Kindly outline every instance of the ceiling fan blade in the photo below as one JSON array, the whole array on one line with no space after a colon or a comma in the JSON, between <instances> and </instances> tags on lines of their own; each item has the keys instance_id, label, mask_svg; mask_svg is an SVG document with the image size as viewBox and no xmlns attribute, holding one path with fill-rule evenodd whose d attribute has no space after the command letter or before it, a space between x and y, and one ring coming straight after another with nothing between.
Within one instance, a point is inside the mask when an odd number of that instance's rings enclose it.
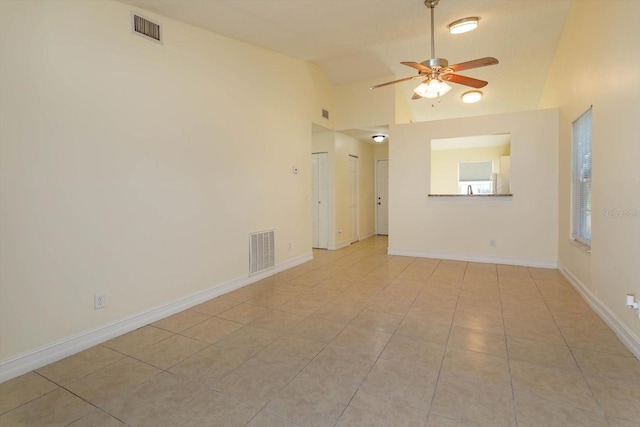
<instances>
[{"instance_id":1,"label":"ceiling fan blade","mask_svg":"<svg viewBox=\"0 0 640 427\"><path fill-rule=\"evenodd\" d=\"M468 86L475 88L481 88L487 85L489 82L473 78L455 74L446 74L441 77L441 79L455 83Z\"/></svg>"},{"instance_id":2,"label":"ceiling fan blade","mask_svg":"<svg viewBox=\"0 0 640 427\"><path fill-rule=\"evenodd\" d=\"M370 89L374 89L394 84L410 80L421 77L424 77L420 75L415 75L417 76L413 76L391 81L376 85L370 87Z\"/></svg>"},{"instance_id":3,"label":"ceiling fan blade","mask_svg":"<svg viewBox=\"0 0 640 427\"><path fill-rule=\"evenodd\" d=\"M452 65L448 67L454 71L458 71L487 66L491 65L495 65L499 63L498 59L491 57L487 57Z\"/></svg>"},{"instance_id":4,"label":"ceiling fan blade","mask_svg":"<svg viewBox=\"0 0 640 427\"><path fill-rule=\"evenodd\" d=\"M418 71L426 73L431 73L431 68L427 67L422 64L414 62L401 62L401 64L411 67L418 70Z\"/></svg>"},{"instance_id":5,"label":"ceiling fan blade","mask_svg":"<svg viewBox=\"0 0 640 427\"><path fill-rule=\"evenodd\" d=\"M413 100L422 99L423 97L415 93L414 92L411 99Z\"/></svg>"}]
</instances>

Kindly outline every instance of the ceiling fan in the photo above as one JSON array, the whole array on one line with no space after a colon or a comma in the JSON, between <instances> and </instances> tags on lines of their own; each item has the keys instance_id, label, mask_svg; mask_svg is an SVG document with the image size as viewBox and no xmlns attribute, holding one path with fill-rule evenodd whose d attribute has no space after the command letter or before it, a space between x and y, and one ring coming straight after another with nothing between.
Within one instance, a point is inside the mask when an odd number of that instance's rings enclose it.
<instances>
[{"instance_id":1,"label":"ceiling fan","mask_svg":"<svg viewBox=\"0 0 640 427\"><path fill-rule=\"evenodd\" d=\"M412 62L401 62L401 64L408 66L417 70L417 75L372 86L371 90L389 85L419 78L423 79L422 83L415 89L412 99L419 99L424 97L433 98L443 95L452 88L445 82L451 82L475 88L481 88L487 85L488 82L481 80L456 74L459 71L498 64L498 59L491 57L487 57L452 65L449 65L447 59L435 57L434 27L434 9L438 4L440 0L425 0L424 3L431 11L431 58L420 63Z\"/></svg>"}]
</instances>

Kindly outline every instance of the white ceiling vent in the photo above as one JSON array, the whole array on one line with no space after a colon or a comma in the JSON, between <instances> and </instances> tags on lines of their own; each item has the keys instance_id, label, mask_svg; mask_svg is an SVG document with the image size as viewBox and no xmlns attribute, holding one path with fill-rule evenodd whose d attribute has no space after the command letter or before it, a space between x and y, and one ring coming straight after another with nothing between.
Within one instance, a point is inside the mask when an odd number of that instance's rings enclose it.
<instances>
[{"instance_id":1,"label":"white ceiling vent","mask_svg":"<svg viewBox=\"0 0 640 427\"><path fill-rule=\"evenodd\" d=\"M140 35L146 38L154 41L161 44L161 24L149 20L134 12L131 13L132 19L132 31L136 34Z\"/></svg>"}]
</instances>

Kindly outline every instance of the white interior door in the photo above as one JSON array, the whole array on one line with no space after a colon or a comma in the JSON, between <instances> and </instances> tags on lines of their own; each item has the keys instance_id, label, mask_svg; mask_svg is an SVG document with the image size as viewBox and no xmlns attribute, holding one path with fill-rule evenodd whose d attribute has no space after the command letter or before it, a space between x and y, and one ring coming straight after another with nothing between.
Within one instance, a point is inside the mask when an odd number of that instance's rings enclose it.
<instances>
[{"instance_id":1,"label":"white interior door","mask_svg":"<svg viewBox=\"0 0 640 427\"><path fill-rule=\"evenodd\" d=\"M312 156L312 204L313 232L312 245L314 248L327 249L329 233L328 226L328 153L314 153Z\"/></svg>"},{"instance_id":2,"label":"white interior door","mask_svg":"<svg viewBox=\"0 0 640 427\"><path fill-rule=\"evenodd\" d=\"M358 158L350 155L349 158L349 167L351 186L351 202L350 206L351 212L351 243L355 242L359 240L359 175Z\"/></svg>"},{"instance_id":3,"label":"white interior door","mask_svg":"<svg viewBox=\"0 0 640 427\"><path fill-rule=\"evenodd\" d=\"M388 159L381 159L376 161L376 230L378 235L388 235Z\"/></svg>"}]
</instances>

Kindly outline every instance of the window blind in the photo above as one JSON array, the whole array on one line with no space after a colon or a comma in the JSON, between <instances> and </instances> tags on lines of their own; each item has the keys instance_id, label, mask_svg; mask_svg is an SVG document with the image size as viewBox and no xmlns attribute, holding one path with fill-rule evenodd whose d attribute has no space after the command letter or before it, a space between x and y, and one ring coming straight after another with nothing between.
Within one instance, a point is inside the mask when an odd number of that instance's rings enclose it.
<instances>
[{"instance_id":1,"label":"window blind","mask_svg":"<svg viewBox=\"0 0 640 427\"><path fill-rule=\"evenodd\" d=\"M591 245L591 193L592 171L592 109L591 107L572 123L572 226L571 238L588 247Z\"/></svg>"}]
</instances>

